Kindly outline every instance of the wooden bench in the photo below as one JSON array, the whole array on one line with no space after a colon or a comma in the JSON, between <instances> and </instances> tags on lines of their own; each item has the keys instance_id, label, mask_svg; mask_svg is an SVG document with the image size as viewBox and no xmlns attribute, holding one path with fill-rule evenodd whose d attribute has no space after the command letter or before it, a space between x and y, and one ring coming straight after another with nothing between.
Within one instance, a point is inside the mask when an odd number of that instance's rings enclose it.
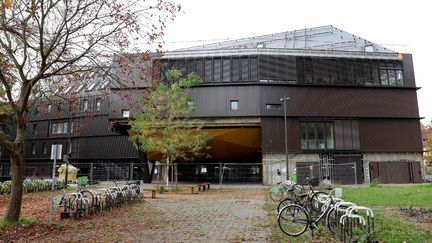
<instances>
[{"instance_id":1,"label":"wooden bench","mask_svg":"<svg viewBox=\"0 0 432 243\"><path fill-rule=\"evenodd\" d=\"M156 198L156 189L143 189L143 193L147 191L151 192L151 198Z\"/></svg>"},{"instance_id":2,"label":"wooden bench","mask_svg":"<svg viewBox=\"0 0 432 243\"><path fill-rule=\"evenodd\" d=\"M206 191L206 187L209 191L210 187L210 183L200 183L202 184L198 184L198 190L201 191Z\"/></svg>"}]
</instances>

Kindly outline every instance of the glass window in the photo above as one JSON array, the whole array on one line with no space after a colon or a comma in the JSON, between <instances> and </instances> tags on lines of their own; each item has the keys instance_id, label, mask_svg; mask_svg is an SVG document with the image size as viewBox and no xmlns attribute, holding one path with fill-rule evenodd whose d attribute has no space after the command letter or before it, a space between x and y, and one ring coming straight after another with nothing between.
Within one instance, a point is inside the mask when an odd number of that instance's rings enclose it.
<instances>
[{"instance_id":1,"label":"glass window","mask_svg":"<svg viewBox=\"0 0 432 243\"><path fill-rule=\"evenodd\" d=\"M281 104L266 104L266 109L269 110L280 110L281 108Z\"/></svg>"},{"instance_id":2,"label":"glass window","mask_svg":"<svg viewBox=\"0 0 432 243\"><path fill-rule=\"evenodd\" d=\"M213 78L214 82L220 82L221 80L221 59L214 59L214 63L213 67L214 65L213 71L214 69L213 74L214 72Z\"/></svg>"},{"instance_id":3,"label":"glass window","mask_svg":"<svg viewBox=\"0 0 432 243\"><path fill-rule=\"evenodd\" d=\"M388 83L387 70L380 70L380 75L381 85L388 85Z\"/></svg>"},{"instance_id":4,"label":"glass window","mask_svg":"<svg viewBox=\"0 0 432 243\"><path fill-rule=\"evenodd\" d=\"M99 111L100 111L101 107L101 100L102 99L98 98L96 100L96 110Z\"/></svg>"},{"instance_id":5,"label":"glass window","mask_svg":"<svg viewBox=\"0 0 432 243\"><path fill-rule=\"evenodd\" d=\"M126 110L122 110L122 117L127 118L131 117L130 116L130 112L127 108Z\"/></svg>"},{"instance_id":6,"label":"glass window","mask_svg":"<svg viewBox=\"0 0 432 243\"><path fill-rule=\"evenodd\" d=\"M324 123L316 123L316 132L317 148L320 149L326 149L325 142L325 136Z\"/></svg>"},{"instance_id":7,"label":"glass window","mask_svg":"<svg viewBox=\"0 0 432 243\"><path fill-rule=\"evenodd\" d=\"M187 106L189 110L193 110L194 108L194 101L192 100L188 101L187 102Z\"/></svg>"},{"instance_id":8,"label":"glass window","mask_svg":"<svg viewBox=\"0 0 432 243\"><path fill-rule=\"evenodd\" d=\"M300 122L301 145L301 149L323 150L330 149L334 149L334 145L333 124L330 122Z\"/></svg>"},{"instance_id":9,"label":"glass window","mask_svg":"<svg viewBox=\"0 0 432 243\"><path fill-rule=\"evenodd\" d=\"M375 61L371 61L371 77L373 85L379 85L380 83L379 71L378 67L378 63Z\"/></svg>"},{"instance_id":10,"label":"glass window","mask_svg":"<svg viewBox=\"0 0 432 243\"><path fill-rule=\"evenodd\" d=\"M204 72L203 67L204 69L203 63L203 59L195 59L195 67L196 73L203 81L204 79Z\"/></svg>"},{"instance_id":11,"label":"glass window","mask_svg":"<svg viewBox=\"0 0 432 243\"><path fill-rule=\"evenodd\" d=\"M63 123L59 123L58 125L57 123L57 129L56 133L60 134L63 133Z\"/></svg>"},{"instance_id":12,"label":"glass window","mask_svg":"<svg viewBox=\"0 0 432 243\"><path fill-rule=\"evenodd\" d=\"M64 122L63 125L63 133L68 133L68 122Z\"/></svg>"},{"instance_id":13,"label":"glass window","mask_svg":"<svg viewBox=\"0 0 432 243\"><path fill-rule=\"evenodd\" d=\"M37 124L33 124L32 130L32 134L35 135L39 134L38 133L37 126Z\"/></svg>"},{"instance_id":14,"label":"glass window","mask_svg":"<svg viewBox=\"0 0 432 243\"><path fill-rule=\"evenodd\" d=\"M206 59L205 62L205 82L211 82L212 80L212 60L210 59Z\"/></svg>"},{"instance_id":15,"label":"glass window","mask_svg":"<svg viewBox=\"0 0 432 243\"><path fill-rule=\"evenodd\" d=\"M222 74L223 76L223 82L227 82L231 81L231 63L230 59L223 59L223 64L222 62L223 68Z\"/></svg>"},{"instance_id":16,"label":"glass window","mask_svg":"<svg viewBox=\"0 0 432 243\"><path fill-rule=\"evenodd\" d=\"M230 103L230 109L233 110L238 110L239 103L238 100L231 100Z\"/></svg>"},{"instance_id":17,"label":"glass window","mask_svg":"<svg viewBox=\"0 0 432 243\"><path fill-rule=\"evenodd\" d=\"M388 71L388 75L389 85L393 85L392 86L396 85L396 77L395 70L389 69L391 70L386 70Z\"/></svg>"},{"instance_id":18,"label":"glass window","mask_svg":"<svg viewBox=\"0 0 432 243\"><path fill-rule=\"evenodd\" d=\"M51 126L51 133L53 134L57 133L57 126L58 124L57 123L53 123Z\"/></svg>"},{"instance_id":19,"label":"glass window","mask_svg":"<svg viewBox=\"0 0 432 243\"><path fill-rule=\"evenodd\" d=\"M249 81L249 59L246 57L245 57L241 59L241 78L243 82L248 81Z\"/></svg>"},{"instance_id":20,"label":"glass window","mask_svg":"<svg viewBox=\"0 0 432 243\"><path fill-rule=\"evenodd\" d=\"M88 106L89 104L87 99L86 98L83 102L83 109L84 111L88 110Z\"/></svg>"},{"instance_id":21,"label":"glass window","mask_svg":"<svg viewBox=\"0 0 432 243\"><path fill-rule=\"evenodd\" d=\"M239 82L240 80L240 60L237 58L233 58L232 61L232 81L235 82Z\"/></svg>"},{"instance_id":22,"label":"glass window","mask_svg":"<svg viewBox=\"0 0 432 243\"><path fill-rule=\"evenodd\" d=\"M43 154L47 154L47 148L46 143L42 143L42 150Z\"/></svg>"},{"instance_id":23,"label":"glass window","mask_svg":"<svg viewBox=\"0 0 432 243\"><path fill-rule=\"evenodd\" d=\"M402 70L396 70L396 81L398 86L402 86L404 85L403 72Z\"/></svg>"},{"instance_id":24,"label":"glass window","mask_svg":"<svg viewBox=\"0 0 432 243\"><path fill-rule=\"evenodd\" d=\"M305 57L307 58L304 58L304 67L303 72L304 70L304 76L303 76L305 84L306 83L311 83L313 81L312 74L313 73L312 68L312 60L313 59Z\"/></svg>"},{"instance_id":25,"label":"glass window","mask_svg":"<svg viewBox=\"0 0 432 243\"><path fill-rule=\"evenodd\" d=\"M250 58L250 81L258 81L258 61L256 57L252 58Z\"/></svg>"},{"instance_id":26,"label":"glass window","mask_svg":"<svg viewBox=\"0 0 432 243\"><path fill-rule=\"evenodd\" d=\"M300 123L301 139L301 149L308 149L307 131L307 127L306 123Z\"/></svg>"},{"instance_id":27,"label":"glass window","mask_svg":"<svg viewBox=\"0 0 432 243\"><path fill-rule=\"evenodd\" d=\"M95 82L91 84L87 89L87 91L92 91L94 88L96 84Z\"/></svg>"},{"instance_id":28,"label":"glass window","mask_svg":"<svg viewBox=\"0 0 432 243\"><path fill-rule=\"evenodd\" d=\"M52 105L50 104L48 104L47 109L48 113L50 113L52 108Z\"/></svg>"},{"instance_id":29,"label":"glass window","mask_svg":"<svg viewBox=\"0 0 432 243\"><path fill-rule=\"evenodd\" d=\"M327 149L334 149L334 145L333 128L332 123L325 123L325 127L326 145Z\"/></svg>"},{"instance_id":30,"label":"glass window","mask_svg":"<svg viewBox=\"0 0 432 243\"><path fill-rule=\"evenodd\" d=\"M34 110L34 115L38 115L39 112L38 107L35 107Z\"/></svg>"},{"instance_id":31,"label":"glass window","mask_svg":"<svg viewBox=\"0 0 432 243\"><path fill-rule=\"evenodd\" d=\"M36 154L36 144L32 143L31 146L31 152L32 154Z\"/></svg>"},{"instance_id":32,"label":"glass window","mask_svg":"<svg viewBox=\"0 0 432 243\"><path fill-rule=\"evenodd\" d=\"M370 69L371 65L369 60L363 60L363 68L364 80L365 84L369 84L369 86L372 82L371 74L371 70Z\"/></svg>"},{"instance_id":33,"label":"glass window","mask_svg":"<svg viewBox=\"0 0 432 243\"><path fill-rule=\"evenodd\" d=\"M308 133L308 148L311 149L315 149L317 148L316 143L316 138L315 123L308 123L308 129L307 127Z\"/></svg>"},{"instance_id":34,"label":"glass window","mask_svg":"<svg viewBox=\"0 0 432 243\"><path fill-rule=\"evenodd\" d=\"M85 84L81 84L81 86L80 84L76 90L76 92L79 92L83 89L84 85Z\"/></svg>"}]
</instances>

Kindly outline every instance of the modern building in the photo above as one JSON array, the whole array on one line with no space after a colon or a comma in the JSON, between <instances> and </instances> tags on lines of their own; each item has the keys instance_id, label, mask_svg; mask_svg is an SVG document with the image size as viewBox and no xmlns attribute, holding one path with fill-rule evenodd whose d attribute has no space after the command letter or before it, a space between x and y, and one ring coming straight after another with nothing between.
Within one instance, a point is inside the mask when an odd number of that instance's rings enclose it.
<instances>
[{"instance_id":1,"label":"modern building","mask_svg":"<svg viewBox=\"0 0 432 243\"><path fill-rule=\"evenodd\" d=\"M155 61L162 72L170 68L197 73L204 82L191 90L195 109L192 116L206 121L206 129L213 138L210 144L209 158L199 158L191 162L178 161L179 180L192 180L220 181L223 170L223 181L260 182L267 184L275 183L286 177L288 156L289 173L296 171L299 182L310 176L321 178L328 177L336 182L347 184L362 183L377 179L384 183L405 183L422 181L421 167L422 155L422 145L415 79L411 54L396 52L331 26L323 26L235 40L187 48L165 53L161 60ZM129 87L111 87L108 92L93 91L89 86L84 87L78 100L81 108L71 117L61 104L45 104L48 113L32 110L29 122L25 157L27 166L48 162L50 144L61 143L71 151L71 161L81 167L84 174L103 175L100 179L116 178L120 167L123 174L138 176L146 172L147 160L154 161L158 156L139 153L128 140L126 132L128 119L138 112L127 100L132 96L141 97L139 93L147 87L145 82L131 82ZM132 72L126 75L125 80L137 75ZM86 110L92 110L92 117L86 117ZM286 106L280 101L289 96ZM71 143L67 142L71 130ZM80 129L85 124L89 129ZM57 109L55 115L50 109Z\"/></svg>"}]
</instances>

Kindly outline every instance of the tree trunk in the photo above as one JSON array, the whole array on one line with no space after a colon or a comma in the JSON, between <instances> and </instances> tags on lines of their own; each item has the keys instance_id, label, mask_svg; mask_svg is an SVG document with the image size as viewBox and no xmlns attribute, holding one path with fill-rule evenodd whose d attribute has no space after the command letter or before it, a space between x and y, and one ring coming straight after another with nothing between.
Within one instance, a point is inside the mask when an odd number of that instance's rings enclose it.
<instances>
[{"instance_id":1,"label":"tree trunk","mask_svg":"<svg viewBox=\"0 0 432 243\"><path fill-rule=\"evenodd\" d=\"M22 198L23 190L23 165L22 156L24 148L24 142L26 127L25 120L25 116L17 116L17 131L15 140L12 145L8 150L11 159L12 175L12 179L11 192L8 203L8 207L5 214L4 219L10 222L15 222L19 219L21 211Z\"/></svg>"},{"instance_id":2,"label":"tree trunk","mask_svg":"<svg viewBox=\"0 0 432 243\"><path fill-rule=\"evenodd\" d=\"M23 171L22 164L21 155L11 154L12 176L12 181L11 192L8 203L8 207L4 219L10 222L14 222L18 221L21 212L21 208L23 189Z\"/></svg>"}]
</instances>

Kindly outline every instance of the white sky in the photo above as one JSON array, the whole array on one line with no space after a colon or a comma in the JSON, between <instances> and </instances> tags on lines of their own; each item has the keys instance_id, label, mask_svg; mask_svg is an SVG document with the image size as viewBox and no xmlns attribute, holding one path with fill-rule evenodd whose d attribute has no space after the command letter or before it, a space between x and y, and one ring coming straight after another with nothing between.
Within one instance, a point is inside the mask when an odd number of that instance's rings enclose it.
<instances>
[{"instance_id":1,"label":"white sky","mask_svg":"<svg viewBox=\"0 0 432 243\"><path fill-rule=\"evenodd\" d=\"M315 1L309 0L214 0L174 0L182 5L183 13L179 14L174 22L169 23L165 35L166 45L169 49L202 44L196 40L212 40L216 42L226 39L233 39L327 25L331 25L378 44L398 44L385 46L400 52L407 52L413 54L416 83L421 88L418 92L419 111L421 117L427 117L421 121L427 125L432 119L432 84L427 75L428 64L432 59L432 32L430 28L432 21L431 2L423 1L377 0L373 1L367 0L358 1L340 0ZM432 70L432 66L428 67Z\"/></svg>"}]
</instances>

